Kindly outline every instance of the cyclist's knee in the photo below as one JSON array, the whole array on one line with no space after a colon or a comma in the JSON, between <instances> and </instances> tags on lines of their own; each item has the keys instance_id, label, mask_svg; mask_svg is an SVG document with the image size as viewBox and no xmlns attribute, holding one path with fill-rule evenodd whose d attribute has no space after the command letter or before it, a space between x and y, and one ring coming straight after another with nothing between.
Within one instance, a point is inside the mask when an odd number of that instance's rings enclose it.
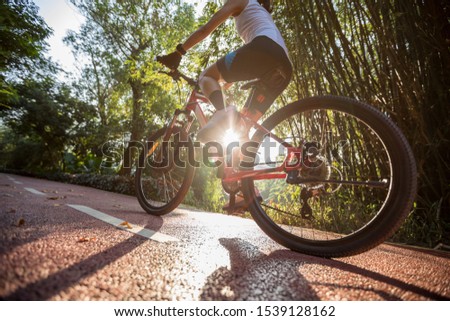
<instances>
[{"instance_id":1,"label":"cyclist's knee","mask_svg":"<svg viewBox=\"0 0 450 321\"><path fill-rule=\"evenodd\" d=\"M222 77L216 64L212 65L202 72L199 78L199 85L203 92L207 94L212 91L219 89L220 89L219 81L220 82Z\"/></svg>"},{"instance_id":2,"label":"cyclist's knee","mask_svg":"<svg viewBox=\"0 0 450 321\"><path fill-rule=\"evenodd\" d=\"M216 64L213 64L204 70L200 75L199 79L201 82L204 78L208 79L212 79L218 82L222 79L220 72Z\"/></svg>"}]
</instances>

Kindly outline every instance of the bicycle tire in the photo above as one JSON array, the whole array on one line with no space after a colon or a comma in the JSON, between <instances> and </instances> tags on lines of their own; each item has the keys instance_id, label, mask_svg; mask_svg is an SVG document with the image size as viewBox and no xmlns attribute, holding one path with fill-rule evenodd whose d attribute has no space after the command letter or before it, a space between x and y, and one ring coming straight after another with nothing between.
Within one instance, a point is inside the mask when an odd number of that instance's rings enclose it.
<instances>
[{"instance_id":1,"label":"bicycle tire","mask_svg":"<svg viewBox=\"0 0 450 321\"><path fill-rule=\"evenodd\" d=\"M275 210L257 200L255 189L255 181L250 178L242 180L242 191L249 206L249 210L253 218L258 225L267 235L280 244L292 250L306 254L324 257L340 257L358 254L373 248L389 238L400 226L410 211L416 194L417 184L417 174L415 162L412 151L406 139L400 130L391 119L370 105L349 98L333 96L323 96L303 99L281 108L267 119L262 126L271 131L280 124L293 119L301 119L302 115L326 115L327 122L337 122L336 114L341 113L362 128L367 127L368 136L378 139L382 142L374 145L385 148L385 156L381 155L390 161L390 165L379 165L390 171L389 186L381 192L370 192L374 195L382 195L386 194L386 198L375 215L364 224L350 233L344 235L332 230L325 232L332 236L322 235L323 231L317 231L312 227L315 223L308 223L306 219L300 218L296 221L297 226L285 226L285 223L277 223L274 217ZM338 208L322 209L322 212L333 212L323 219L322 225L332 225L327 222L337 216ZM257 131L251 139L261 143L264 135L261 131ZM350 224L351 217L356 221L358 215L363 215L359 212L338 215L348 215ZM349 209L355 206L349 202L341 207ZM298 189L286 183L279 183L291 189ZM366 212L376 213L368 205ZM354 156L354 159L363 159L362 155ZM313 239L309 235L317 234L317 239ZM305 226L298 226L301 221L305 221ZM339 172L341 178L347 174ZM356 191L359 187L351 187ZM318 204L322 202L319 196ZM320 204L316 207L321 209Z\"/></svg>"},{"instance_id":2,"label":"bicycle tire","mask_svg":"<svg viewBox=\"0 0 450 321\"><path fill-rule=\"evenodd\" d=\"M147 149L142 151L139 157L139 162L136 170L135 179L135 187L138 200L142 208L149 214L159 216L166 214L172 211L181 203L188 192L194 177L195 169L188 160L189 154L184 154L185 168L178 166L173 163L176 153L188 153L193 150L193 144L191 140L187 135L175 129L170 138L171 142L176 134L182 134L179 141L183 141L185 148L181 149L176 147L172 149L170 144L164 145L163 138L167 128L162 128L150 136L147 143ZM163 146L167 146L168 150L166 157L169 157L167 164L161 165L151 158L160 153ZM157 146L152 153L148 153L155 145L158 142Z\"/></svg>"}]
</instances>

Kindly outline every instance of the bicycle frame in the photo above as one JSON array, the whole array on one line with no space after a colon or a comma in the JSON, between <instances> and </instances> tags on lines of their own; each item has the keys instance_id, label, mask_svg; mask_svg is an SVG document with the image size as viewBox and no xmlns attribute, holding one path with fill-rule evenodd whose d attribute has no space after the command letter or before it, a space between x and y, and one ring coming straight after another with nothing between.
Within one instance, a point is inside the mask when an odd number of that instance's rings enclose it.
<instances>
[{"instance_id":1,"label":"bicycle frame","mask_svg":"<svg viewBox=\"0 0 450 321\"><path fill-rule=\"evenodd\" d=\"M269 136L280 144L287 148L287 154L281 165L277 167L265 169L252 169L240 171L234 171L230 169L224 171L224 177L221 179L226 183L230 183L239 181L243 179L250 178L254 180L285 179L289 171L298 170L302 167L302 159L303 151L301 147L295 147L278 137L256 122L248 118L241 114L241 116L255 128L263 133L263 136ZM206 125L207 119L199 103L211 104L208 98L198 91L198 86L195 85L183 109L176 110L164 137L167 141L168 140L178 119L178 115L185 114L188 118L188 122L184 125L186 132L188 132L194 120L192 112L199 123L200 128ZM193 81L181 74L179 75L187 80L191 85Z\"/></svg>"}]
</instances>

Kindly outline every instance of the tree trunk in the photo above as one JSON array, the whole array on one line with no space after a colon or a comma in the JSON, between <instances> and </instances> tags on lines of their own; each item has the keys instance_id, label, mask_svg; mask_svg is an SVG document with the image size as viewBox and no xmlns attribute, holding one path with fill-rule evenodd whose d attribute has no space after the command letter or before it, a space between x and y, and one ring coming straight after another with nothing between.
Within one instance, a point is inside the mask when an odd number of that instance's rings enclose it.
<instances>
[{"instance_id":1,"label":"tree trunk","mask_svg":"<svg viewBox=\"0 0 450 321\"><path fill-rule=\"evenodd\" d=\"M139 145L143 135L144 129L144 122L142 118L143 83L139 80L135 80L131 79L129 82L132 92L132 98L133 104L131 126L131 134L129 142L124 142L124 150L122 166L121 170L119 172L120 175L129 176L131 175L131 170L135 161Z\"/></svg>"}]
</instances>

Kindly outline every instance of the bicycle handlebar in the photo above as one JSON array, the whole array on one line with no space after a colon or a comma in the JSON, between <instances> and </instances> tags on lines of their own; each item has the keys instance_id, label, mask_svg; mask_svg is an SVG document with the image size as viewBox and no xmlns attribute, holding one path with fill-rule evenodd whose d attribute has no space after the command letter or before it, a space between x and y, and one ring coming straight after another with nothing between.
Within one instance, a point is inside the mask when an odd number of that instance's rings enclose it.
<instances>
[{"instance_id":1,"label":"bicycle handlebar","mask_svg":"<svg viewBox=\"0 0 450 321\"><path fill-rule=\"evenodd\" d=\"M159 71L159 73L165 74L169 76L175 81L179 81L181 79L180 78L185 80L190 86L195 87L198 85L198 82L192 78L189 77L180 72L178 69L172 69L168 72L163 71ZM160 57L156 57L156 61L160 63L166 67L171 68L167 66L158 58Z\"/></svg>"},{"instance_id":2,"label":"bicycle handlebar","mask_svg":"<svg viewBox=\"0 0 450 321\"><path fill-rule=\"evenodd\" d=\"M163 71L159 71L159 73L165 74L171 77L173 80L178 81L181 79L185 80L190 86L195 87L197 86L197 81L185 75L176 69L168 72Z\"/></svg>"}]
</instances>

